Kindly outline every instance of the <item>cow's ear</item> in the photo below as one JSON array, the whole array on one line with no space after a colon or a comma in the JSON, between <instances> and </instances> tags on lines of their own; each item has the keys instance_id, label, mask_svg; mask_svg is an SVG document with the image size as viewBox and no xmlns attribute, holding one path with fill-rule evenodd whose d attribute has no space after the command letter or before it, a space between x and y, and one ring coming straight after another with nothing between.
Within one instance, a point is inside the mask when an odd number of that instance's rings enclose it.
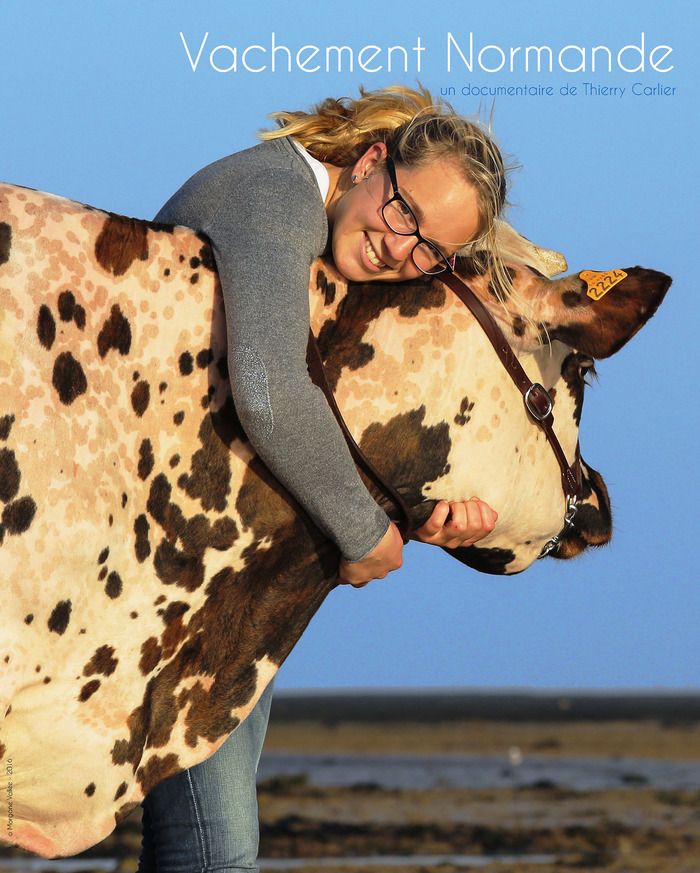
<instances>
[{"instance_id":1,"label":"cow's ear","mask_svg":"<svg viewBox=\"0 0 700 873\"><path fill-rule=\"evenodd\" d=\"M553 281L547 300L547 316L552 319L546 326L550 338L558 340L597 359L610 356L623 346L655 313L671 283L670 277L659 272L637 266L629 268L607 271L586 271Z\"/></svg>"}]
</instances>

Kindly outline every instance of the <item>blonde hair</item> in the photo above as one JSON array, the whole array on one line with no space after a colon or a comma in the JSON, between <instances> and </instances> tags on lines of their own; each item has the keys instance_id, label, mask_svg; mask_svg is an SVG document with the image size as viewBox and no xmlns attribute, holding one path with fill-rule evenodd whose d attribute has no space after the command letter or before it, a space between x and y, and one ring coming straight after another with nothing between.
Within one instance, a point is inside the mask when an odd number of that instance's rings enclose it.
<instances>
[{"instance_id":1,"label":"blonde hair","mask_svg":"<svg viewBox=\"0 0 700 873\"><path fill-rule=\"evenodd\" d=\"M496 220L506 204L507 172L501 153L489 134L480 123L459 115L448 102L434 99L428 90L420 85L418 90L397 85L369 92L360 87L360 98L327 98L308 111L278 111L270 115L278 124L278 129L260 132L261 139L268 140L286 136L294 136L316 159L341 167L353 166L373 143L383 142L396 162L408 166L422 166L442 157L455 160L477 193L480 218L479 236L459 252L468 256L478 249L480 257L472 259L479 272L490 271L494 289L503 303L515 296L511 278L501 258L496 241Z\"/></svg>"}]
</instances>

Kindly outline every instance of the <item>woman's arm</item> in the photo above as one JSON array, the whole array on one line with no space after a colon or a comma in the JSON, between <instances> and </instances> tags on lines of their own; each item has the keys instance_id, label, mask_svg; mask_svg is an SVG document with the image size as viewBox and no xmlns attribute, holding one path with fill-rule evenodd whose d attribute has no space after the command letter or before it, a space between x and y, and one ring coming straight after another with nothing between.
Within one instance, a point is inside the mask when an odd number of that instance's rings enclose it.
<instances>
[{"instance_id":1,"label":"woman's arm","mask_svg":"<svg viewBox=\"0 0 700 873\"><path fill-rule=\"evenodd\" d=\"M305 364L309 324L308 285L311 262L324 248L328 231L319 191L303 176L291 170L275 167L251 174L244 185L231 190L202 228L211 240L223 290L227 324L229 367L234 401L245 432L262 460L316 522L337 543L345 560L360 561L380 543L388 532L389 519L370 495L357 472L339 428L320 389L312 383Z\"/></svg>"}]
</instances>

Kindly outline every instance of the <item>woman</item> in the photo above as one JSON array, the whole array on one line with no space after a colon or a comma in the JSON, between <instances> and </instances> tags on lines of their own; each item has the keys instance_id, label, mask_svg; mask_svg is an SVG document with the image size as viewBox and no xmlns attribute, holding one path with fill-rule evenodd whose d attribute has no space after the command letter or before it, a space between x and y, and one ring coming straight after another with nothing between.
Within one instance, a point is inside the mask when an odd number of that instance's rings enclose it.
<instances>
[{"instance_id":1,"label":"woman","mask_svg":"<svg viewBox=\"0 0 700 873\"><path fill-rule=\"evenodd\" d=\"M477 237L490 254L499 292L509 293L508 280L494 247L494 222L505 202L504 166L498 150L479 126L460 117L446 104L435 105L428 91L396 87L361 93L357 101L328 99L310 112L275 113L280 129L262 134L263 143L210 164L191 177L159 211L156 221L188 225L204 232L210 238L222 285L227 323L228 358L233 400L245 432L260 458L340 550L339 580L359 587L400 567L403 542L397 529L365 488L326 400L310 380L305 362L309 323L308 286L310 264L321 254L331 255L339 272L354 282L403 281L451 269L453 254ZM250 716L209 760L158 785L144 801L144 840L139 871L160 871L255 870L258 838L255 773L266 729L271 691L268 687ZM496 513L484 502L474 498L459 502L439 502L429 520L413 534L421 541L448 547L471 545L494 528Z\"/></svg>"}]
</instances>

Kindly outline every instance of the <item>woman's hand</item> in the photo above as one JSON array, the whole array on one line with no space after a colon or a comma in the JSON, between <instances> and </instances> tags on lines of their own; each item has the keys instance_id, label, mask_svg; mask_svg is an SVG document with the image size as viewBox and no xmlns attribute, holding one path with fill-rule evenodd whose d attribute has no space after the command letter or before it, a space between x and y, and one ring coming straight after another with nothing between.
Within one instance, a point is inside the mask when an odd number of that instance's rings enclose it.
<instances>
[{"instance_id":1,"label":"woman's hand","mask_svg":"<svg viewBox=\"0 0 700 873\"><path fill-rule=\"evenodd\" d=\"M481 500L473 496L469 501L449 501L442 500L437 503L429 519L419 528L414 531L413 538L421 542L449 548L467 547L475 543L493 530L498 514Z\"/></svg>"},{"instance_id":2,"label":"woman's hand","mask_svg":"<svg viewBox=\"0 0 700 873\"><path fill-rule=\"evenodd\" d=\"M374 579L383 578L390 572L399 568L402 564L402 555L403 541L396 525L392 522L384 536L373 550L366 555L362 560L354 562L340 561L338 576L339 582L350 584L356 587L361 587Z\"/></svg>"}]
</instances>

